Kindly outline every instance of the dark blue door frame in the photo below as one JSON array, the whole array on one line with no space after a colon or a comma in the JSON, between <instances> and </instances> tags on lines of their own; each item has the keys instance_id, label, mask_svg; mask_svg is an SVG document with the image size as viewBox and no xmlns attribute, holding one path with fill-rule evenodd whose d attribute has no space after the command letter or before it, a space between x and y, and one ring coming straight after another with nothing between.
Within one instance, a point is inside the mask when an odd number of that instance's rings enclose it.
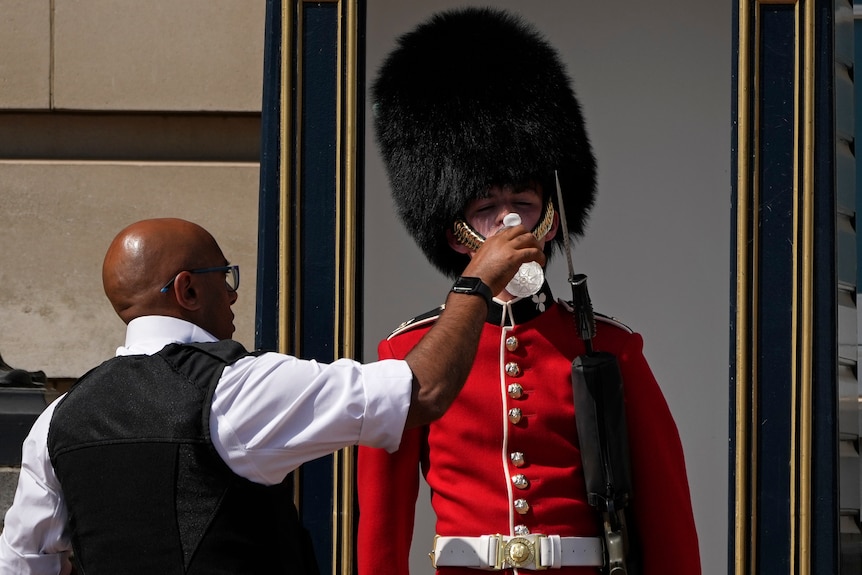
<instances>
[{"instance_id":1,"label":"dark blue door frame","mask_svg":"<svg viewBox=\"0 0 862 575\"><path fill-rule=\"evenodd\" d=\"M256 328L256 346L328 363L342 356L362 360L356 341L361 341L361 303L362 213L363 156L357 145L363 134L364 3L356 1L304 2L267 1L263 99ZM353 573L355 514L354 448L348 448L306 464L290 476L302 522L311 532L321 573Z\"/></svg>"},{"instance_id":2,"label":"dark blue door frame","mask_svg":"<svg viewBox=\"0 0 862 575\"><path fill-rule=\"evenodd\" d=\"M843 175L835 156L851 149L853 129L841 135L842 123L836 120L836 70L853 62L835 48L834 35L847 32L835 24L836 2L807 0L785 2L740 0L735 9L734 109L732 275L730 422L729 572L739 574L839 573L839 519L837 398L839 363L855 366L855 357L840 358L838 340L839 300L845 296L855 300L855 284L840 284L836 256L841 218L852 228L855 204L841 205L837 191Z\"/></svg>"}]
</instances>

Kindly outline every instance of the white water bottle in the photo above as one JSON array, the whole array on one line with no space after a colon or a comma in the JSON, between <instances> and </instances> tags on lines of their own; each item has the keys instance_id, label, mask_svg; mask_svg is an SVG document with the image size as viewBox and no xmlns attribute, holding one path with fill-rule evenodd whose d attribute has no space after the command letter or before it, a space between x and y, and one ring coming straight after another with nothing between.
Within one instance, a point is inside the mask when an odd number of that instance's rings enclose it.
<instances>
[{"instance_id":1,"label":"white water bottle","mask_svg":"<svg viewBox=\"0 0 862 575\"><path fill-rule=\"evenodd\" d=\"M532 261L521 265L518 271L506 287L506 291L512 295L518 297L525 297L534 295L540 290L544 282L544 275L542 267L536 262ZM521 219L518 213L510 213L503 217L503 227L512 227L521 224Z\"/></svg>"}]
</instances>

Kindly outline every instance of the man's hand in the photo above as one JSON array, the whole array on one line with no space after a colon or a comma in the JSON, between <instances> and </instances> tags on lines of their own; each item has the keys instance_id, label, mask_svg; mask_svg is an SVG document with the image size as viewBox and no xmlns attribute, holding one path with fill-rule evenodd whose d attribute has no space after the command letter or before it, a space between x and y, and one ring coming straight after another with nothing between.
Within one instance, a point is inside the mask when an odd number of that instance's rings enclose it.
<instances>
[{"instance_id":1,"label":"man's hand","mask_svg":"<svg viewBox=\"0 0 862 575\"><path fill-rule=\"evenodd\" d=\"M428 423L442 416L454 400L466 380L474 360L480 336L488 311L485 299L474 295L450 293L444 310L433 327L405 358L414 374L414 388L406 424L408 428ZM535 237L524 226L514 226L488 238L474 255L462 275L480 278L496 294L503 290L522 264L533 260L544 266L545 257Z\"/></svg>"},{"instance_id":2,"label":"man's hand","mask_svg":"<svg viewBox=\"0 0 862 575\"><path fill-rule=\"evenodd\" d=\"M531 261L535 261L544 267L546 259L538 241L523 225L505 228L493 236L487 238L480 248L473 255L472 259L463 272L462 276L478 277L491 288L491 294L499 294L514 276L522 264Z\"/></svg>"}]
</instances>

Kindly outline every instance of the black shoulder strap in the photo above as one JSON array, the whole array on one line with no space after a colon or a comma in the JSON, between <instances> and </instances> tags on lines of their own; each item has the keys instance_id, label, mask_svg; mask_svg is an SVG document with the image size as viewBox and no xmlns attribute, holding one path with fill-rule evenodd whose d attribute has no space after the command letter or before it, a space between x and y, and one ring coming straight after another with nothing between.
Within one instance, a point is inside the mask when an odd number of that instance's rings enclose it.
<instances>
[{"instance_id":1,"label":"black shoulder strap","mask_svg":"<svg viewBox=\"0 0 862 575\"><path fill-rule=\"evenodd\" d=\"M226 366L231 365L245 356L258 355L263 352L249 353L242 344L233 340L222 340L217 342L174 344L166 346L156 354L200 389L206 389L204 406L210 406L216 387ZM210 409L204 408L202 412L202 424L204 432L209 440L209 427Z\"/></svg>"}]
</instances>

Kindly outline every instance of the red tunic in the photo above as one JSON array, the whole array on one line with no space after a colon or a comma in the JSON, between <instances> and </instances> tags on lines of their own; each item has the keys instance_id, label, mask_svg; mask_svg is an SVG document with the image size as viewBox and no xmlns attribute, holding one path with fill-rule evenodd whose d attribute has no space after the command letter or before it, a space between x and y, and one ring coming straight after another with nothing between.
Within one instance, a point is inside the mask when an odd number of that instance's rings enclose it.
<instances>
[{"instance_id":1,"label":"red tunic","mask_svg":"<svg viewBox=\"0 0 862 575\"><path fill-rule=\"evenodd\" d=\"M431 489L437 534L445 536L513 535L526 528L530 533L567 536L599 536L597 512L587 504L574 412L571 372L572 359L585 352L583 342L576 334L571 313L546 292L504 307L495 303L484 326L474 367L463 389L445 416L430 425L405 432L398 451L390 454L381 449L359 448L358 469L360 517L358 540L359 575L407 574L420 467ZM633 482L632 506L642 548L643 575L677 573L700 574L700 559L682 448L674 421L658 385L642 353L642 338L621 324L599 316L593 350L615 353L623 375ZM379 345L379 358L403 358L432 326L435 314L401 328ZM439 568L440 575L477 574L475 568ZM552 571L559 574L597 573L598 569L570 567ZM523 514L514 509L516 500L525 499L530 509ZM519 489L512 481L515 475L524 474L528 486ZM513 407L521 409L521 419L514 424L508 413ZM521 452L525 462L517 468L510 455ZM524 389L518 398L508 388L515 382ZM514 315L515 326L501 317Z\"/></svg>"}]
</instances>

